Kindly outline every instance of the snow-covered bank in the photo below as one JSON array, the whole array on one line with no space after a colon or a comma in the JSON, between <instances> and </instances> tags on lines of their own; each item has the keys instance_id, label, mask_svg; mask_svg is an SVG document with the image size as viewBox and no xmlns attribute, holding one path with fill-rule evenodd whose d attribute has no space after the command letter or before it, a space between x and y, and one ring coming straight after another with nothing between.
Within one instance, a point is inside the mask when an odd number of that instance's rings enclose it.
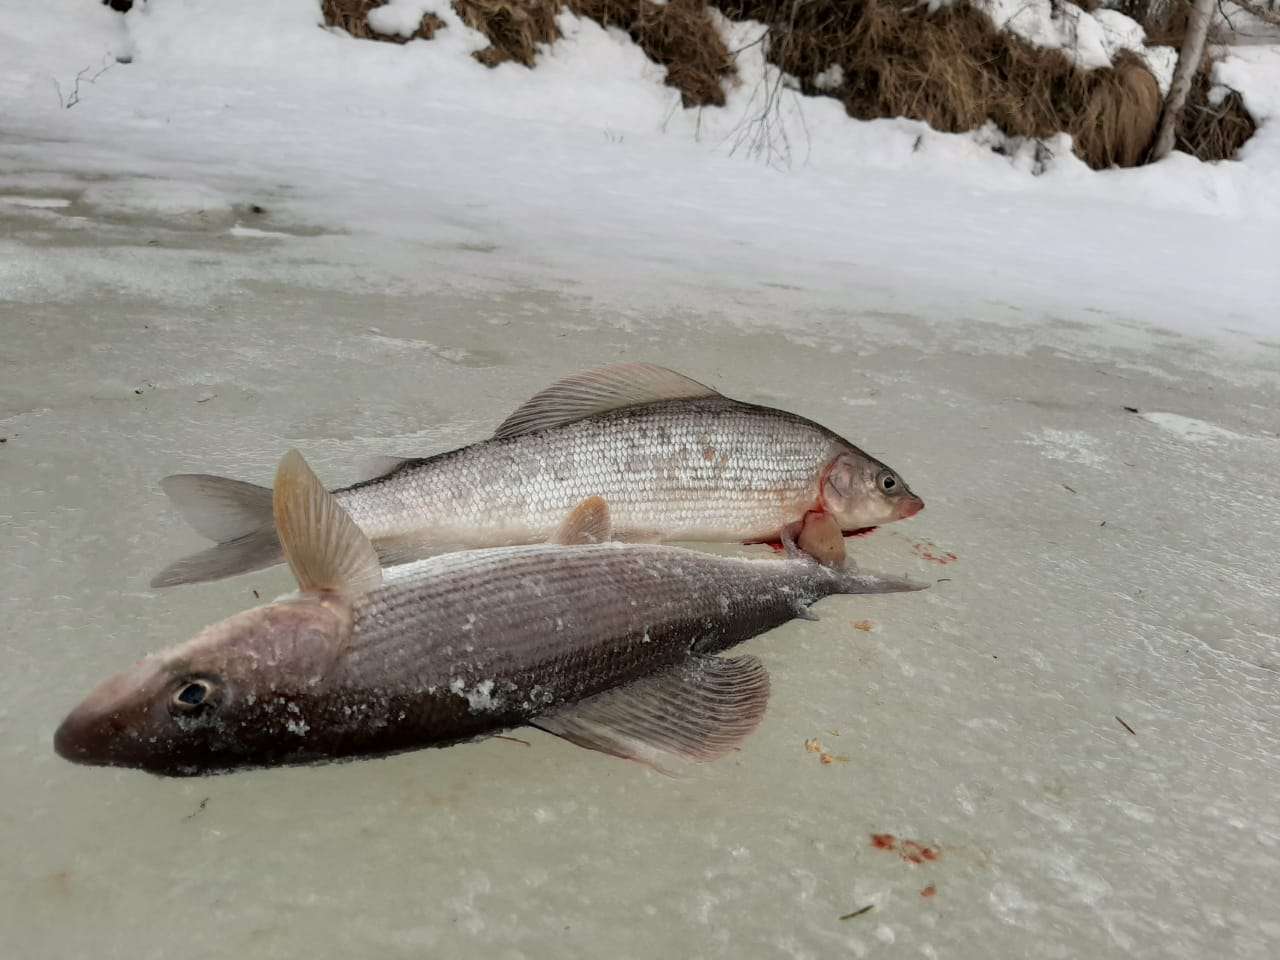
<instances>
[{"instance_id":1,"label":"snow-covered bank","mask_svg":"<svg viewBox=\"0 0 1280 960\"><path fill-rule=\"evenodd\" d=\"M714 311L731 321L802 327L823 311L916 309L941 320L970 317L1020 324L1049 316L1094 325L1094 336L1159 325L1195 335L1225 333L1241 344L1277 336L1278 279L1270 244L1280 212L1277 127L1265 122L1239 162L1208 165L1181 154L1148 169L1091 172L1062 144L1027 144L1011 159L993 152L984 136L942 135L910 120L852 121L835 101L784 94L763 123L764 68L756 50L742 54L743 81L725 108L684 111L657 68L624 35L565 15L564 36L532 71L509 63L491 71L468 56L486 42L455 19L434 40L401 46L362 42L322 28L315 0L150 3L123 17L90 0L57 0L0 18L0 35L11 55L0 71L0 106L6 118L2 191L75 200L88 219L50 214L48 230L87 229L95 216L205 217L210 224L299 235L281 248L280 271L325 262L327 248L347 243L367 266L346 281L373 289L504 282L553 287L642 312L692 307ZM7 240L0 275L12 298L58 296L61 290L108 281L49 262L36 250ZM1263 121L1276 113L1280 50L1257 45L1237 51L1221 68ZM144 285L175 281L134 272L122 261L120 277ZM268 209L263 222L236 219L256 201ZM82 175L109 179L86 190Z\"/></svg>"}]
</instances>

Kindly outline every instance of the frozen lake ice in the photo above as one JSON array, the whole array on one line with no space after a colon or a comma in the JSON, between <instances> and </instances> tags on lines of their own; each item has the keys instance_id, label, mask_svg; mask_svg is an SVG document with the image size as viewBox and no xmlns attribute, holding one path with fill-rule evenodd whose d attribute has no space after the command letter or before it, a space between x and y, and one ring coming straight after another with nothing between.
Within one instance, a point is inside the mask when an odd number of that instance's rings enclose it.
<instances>
[{"instance_id":1,"label":"frozen lake ice","mask_svg":"<svg viewBox=\"0 0 1280 960\"><path fill-rule=\"evenodd\" d=\"M1274 546L1280 525L1280 347L1262 337L1238 354L1115 318L1041 315L1034 326L987 321L969 300L966 323L938 322L935 304L903 283L898 311L774 284L769 309L736 323L730 283L690 266L684 282L707 295L659 308L553 283L499 282L503 252L462 240L415 248L398 284L374 274L366 237L343 237L279 214L268 189L193 213L192 186L157 185L145 210L114 202L139 186L76 171L69 147L28 143L8 153L0 209L11 267L0 323L0 607L6 624L0 692L0 929L15 956L46 957L563 956L1272 957L1280 947L1280 714L1280 602ZM431 453L482 437L521 401L558 375L621 358L663 361L738 398L785 407L833 427L898 469L929 504L920 516L851 542L864 567L937 581L926 594L823 600L817 622L796 622L738 648L765 660L775 688L765 723L739 754L677 781L526 729L527 746L500 740L363 762L182 781L69 765L51 751L53 727L94 683L139 657L291 585L283 568L204 586L153 592L146 582L165 562L204 544L169 508L156 483L166 473L199 469L267 482L283 449L297 445L331 484L352 478L363 455ZM34 150L62 160L59 178L21 171Z\"/></svg>"}]
</instances>

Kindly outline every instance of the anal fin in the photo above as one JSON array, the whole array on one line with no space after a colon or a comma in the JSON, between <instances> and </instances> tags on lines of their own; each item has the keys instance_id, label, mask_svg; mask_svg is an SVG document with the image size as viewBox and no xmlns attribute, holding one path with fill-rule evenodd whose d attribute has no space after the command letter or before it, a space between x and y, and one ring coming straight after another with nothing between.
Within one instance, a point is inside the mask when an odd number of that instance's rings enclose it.
<instances>
[{"instance_id":1,"label":"anal fin","mask_svg":"<svg viewBox=\"0 0 1280 960\"><path fill-rule=\"evenodd\" d=\"M684 761L707 762L736 750L763 720L770 692L769 676L762 662L753 656L729 658L698 656L679 666L531 721L533 725L583 747L648 764L665 773L664 765Z\"/></svg>"}]
</instances>

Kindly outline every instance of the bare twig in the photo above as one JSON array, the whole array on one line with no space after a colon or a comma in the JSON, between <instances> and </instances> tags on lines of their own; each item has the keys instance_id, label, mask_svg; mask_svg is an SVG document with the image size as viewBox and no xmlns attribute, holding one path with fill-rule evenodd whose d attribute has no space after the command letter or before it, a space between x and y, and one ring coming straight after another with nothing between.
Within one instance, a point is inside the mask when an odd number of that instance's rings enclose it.
<instances>
[{"instance_id":1,"label":"bare twig","mask_svg":"<svg viewBox=\"0 0 1280 960\"><path fill-rule=\"evenodd\" d=\"M60 106L66 109L70 109L79 103L81 99L81 83L91 84L95 83L97 79L114 67L118 61L113 59L104 58L104 65L95 73L91 76L87 76L92 68L87 66L76 74L73 88L69 96L64 99L60 85L55 77L54 83Z\"/></svg>"},{"instance_id":2,"label":"bare twig","mask_svg":"<svg viewBox=\"0 0 1280 960\"><path fill-rule=\"evenodd\" d=\"M1233 5L1247 12L1258 19L1275 26L1280 26L1280 12L1273 10L1264 9L1261 5L1251 0L1229 0Z\"/></svg>"},{"instance_id":3,"label":"bare twig","mask_svg":"<svg viewBox=\"0 0 1280 960\"><path fill-rule=\"evenodd\" d=\"M839 921L846 921L863 915L869 912L874 908L874 904L869 904L852 912L839 917Z\"/></svg>"},{"instance_id":4,"label":"bare twig","mask_svg":"<svg viewBox=\"0 0 1280 960\"><path fill-rule=\"evenodd\" d=\"M1114 717L1121 726L1130 734L1136 736L1135 731L1122 719L1118 715Z\"/></svg>"},{"instance_id":5,"label":"bare twig","mask_svg":"<svg viewBox=\"0 0 1280 960\"><path fill-rule=\"evenodd\" d=\"M196 810L184 817L184 820L189 820L193 818L205 809L210 798L206 797L201 800Z\"/></svg>"},{"instance_id":6,"label":"bare twig","mask_svg":"<svg viewBox=\"0 0 1280 960\"><path fill-rule=\"evenodd\" d=\"M733 51L732 57L759 46L764 76L752 91L745 113L749 116L725 140L733 139L730 156L741 150L763 159L770 166L790 167L792 162L792 145L782 107L783 98L790 90L785 72L769 62L769 51L775 42L786 42L787 33L778 38L773 27L766 27L756 38ZM811 148L811 137L802 108L796 111L807 144ZM793 6L792 21L794 25L795 10Z\"/></svg>"}]
</instances>

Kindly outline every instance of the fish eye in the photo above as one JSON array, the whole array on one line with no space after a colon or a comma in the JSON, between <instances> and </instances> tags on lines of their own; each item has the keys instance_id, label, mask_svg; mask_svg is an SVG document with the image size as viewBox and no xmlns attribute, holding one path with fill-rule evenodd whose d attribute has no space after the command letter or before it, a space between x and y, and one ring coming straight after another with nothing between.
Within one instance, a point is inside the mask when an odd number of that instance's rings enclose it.
<instances>
[{"instance_id":1,"label":"fish eye","mask_svg":"<svg viewBox=\"0 0 1280 960\"><path fill-rule=\"evenodd\" d=\"M195 717L203 715L217 706L217 700L212 682L203 678L186 678L175 686L171 695L169 707L172 714L187 717Z\"/></svg>"},{"instance_id":2,"label":"fish eye","mask_svg":"<svg viewBox=\"0 0 1280 960\"><path fill-rule=\"evenodd\" d=\"M877 477L877 485L880 490L887 494L894 494L898 492L901 486L901 482L891 470L883 470Z\"/></svg>"}]
</instances>

